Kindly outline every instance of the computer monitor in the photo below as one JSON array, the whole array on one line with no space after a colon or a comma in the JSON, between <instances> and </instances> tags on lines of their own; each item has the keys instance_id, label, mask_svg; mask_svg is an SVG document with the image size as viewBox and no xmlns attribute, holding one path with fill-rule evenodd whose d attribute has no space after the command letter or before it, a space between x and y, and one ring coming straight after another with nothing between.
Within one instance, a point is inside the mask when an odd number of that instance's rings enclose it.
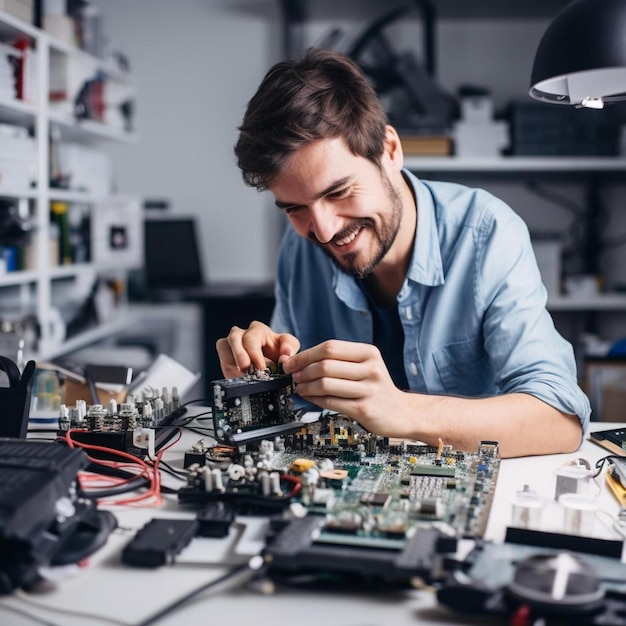
<instances>
[{"instance_id":1,"label":"computer monitor","mask_svg":"<svg viewBox=\"0 0 626 626\"><path fill-rule=\"evenodd\" d=\"M199 251L195 220L191 218L150 219L145 221L145 278L147 288L152 290L169 289L183 289L191 287L200 287L206 284Z\"/></svg>"}]
</instances>

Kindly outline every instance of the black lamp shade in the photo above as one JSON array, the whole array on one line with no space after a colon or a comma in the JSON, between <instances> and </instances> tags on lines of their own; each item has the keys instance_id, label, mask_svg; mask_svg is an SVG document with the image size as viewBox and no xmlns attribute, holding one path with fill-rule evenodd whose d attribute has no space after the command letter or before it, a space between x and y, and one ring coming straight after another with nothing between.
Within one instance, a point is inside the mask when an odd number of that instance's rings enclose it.
<instances>
[{"instance_id":1,"label":"black lamp shade","mask_svg":"<svg viewBox=\"0 0 626 626\"><path fill-rule=\"evenodd\" d=\"M578 105L587 101L611 102L626 99L626 0L576 0L564 8L553 20L544 34L537 49L532 71L530 93L533 98L547 102Z\"/></svg>"}]
</instances>

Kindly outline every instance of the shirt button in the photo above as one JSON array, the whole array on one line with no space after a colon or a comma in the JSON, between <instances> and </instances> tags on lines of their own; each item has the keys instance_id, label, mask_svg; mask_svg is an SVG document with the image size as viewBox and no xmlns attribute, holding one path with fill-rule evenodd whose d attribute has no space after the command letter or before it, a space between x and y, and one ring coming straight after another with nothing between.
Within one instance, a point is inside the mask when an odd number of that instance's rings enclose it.
<instances>
[{"instance_id":1,"label":"shirt button","mask_svg":"<svg viewBox=\"0 0 626 626\"><path fill-rule=\"evenodd\" d=\"M369 312L365 311L361 311L361 316L365 318L369 317Z\"/></svg>"},{"instance_id":2,"label":"shirt button","mask_svg":"<svg viewBox=\"0 0 626 626\"><path fill-rule=\"evenodd\" d=\"M416 375L418 374L418 370L417 365L413 362L412 361L409 365L409 370L412 375Z\"/></svg>"}]
</instances>

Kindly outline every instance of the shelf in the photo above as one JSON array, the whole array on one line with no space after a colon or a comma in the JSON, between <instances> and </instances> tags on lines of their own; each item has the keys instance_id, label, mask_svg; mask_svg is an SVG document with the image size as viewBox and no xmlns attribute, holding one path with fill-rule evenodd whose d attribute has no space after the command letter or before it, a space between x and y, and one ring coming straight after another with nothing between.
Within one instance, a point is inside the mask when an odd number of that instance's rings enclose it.
<instances>
[{"instance_id":1,"label":"shelf","mask_svg":"<svg viewBox=\"0 0 626 626\"><path fill-rule=\"evenodd\" d=\"M16 188L8 186L4 188L0 183L0 198L13 198L18 199L22 198L35 199L37 198L37 190L30 188Z\"/></svg>"},{"instance_id":2,"label":"shelf","mask_svg":"<svg viewBox=\"0 0 626 626\"><path fill-rule=\"evenodd\" d=\"M0 39L5 40L12 40L22 36L26 36L32 39L37 39L40 35L40 31L30 24L10 14L0 10Z\"/></svg>"},{"instance_id":3,"label":"shelf","mask_svg":"<svg viewBox=\"0 0 626 626\"><path fill-rule=\"evenodd\" d=\"M82 264L76 264L51 267L49 271L49 276L50 280L58 280L68 278L77 278L89 273L93 273L94 269L93 264L87 263ZM33 270L24 270L22 271L9 272L4 274L0 274L0 287L13 286L38 282L39 274Z\"/></svg>"},{"instance_id":4,"label":"shelf","mask_svg":"<svg viewBox=\"0 0 626 626\"><path fill-rule=\"evenodd\" d=\"M4 274L0 274L0 287L11 286L34 283L38 280L38 275L36 271L26 270L22 271L9 272Z\"/></svg>"},{"instance_id":5,"label":"shelf","mask_svg":"<svg viewBox=\"0 0 626 626\"><path fill-rule=\"evenodd\" d=\"M103 201L106 198L111 198L114 194L108 194L104 195L77 190L69 190L63 189L51 188L47 190L47 196L49 200L54 201L83 203L87 203L91 204ZM0 198L18 198L37 199L38 193L36 189L14 188L9 187L5 188L0 183Z\"/></svg>"},{"instance_id":6,"label":"shelf","mask_svg":"<svg viewBox=\"0 0 626 626\"><path fill-rule=\"evenodd\" d=\"M99 325L64 341L62 345L51 348L35 355L28 357L37 360L48 361L77 350L107 338L125 329L136 320L136 316L126 307L118 313L115 319Z\"/></svg>"},{"instance_id":7,"label":"shelf","mask_svg":"<svg viewBox=\"0 0 626 626\"><path fill-rule=\"evenodd\" d=\"M591 173L626 172L626 157L478 157L422 157L405 155L404 164L407 169L418 172L487 173L543 172L558 173L579 172Z\"/></svg>"},{"instance_id":8,"label":"shelf","mask_svg":"<svg viewBox=\"0 0 626 626\"><path fill-rule=\"evenodd\" d=\"M50 278L51 280L75 277L81 276L87 273L92 273L94 269L94 265L87 263L81 264L72 264L56 266L50 269Z\"/></svg>"},{"instance_id":9,"label":"shelf","mask_svg":"<svg viewBox=\"0 0 626 626\"><path fill-rule=\"evenodd\" d=\"M129 318L121 307L115 319L63 342L57 337L53 302L84 301L100 272L116 271L116 279L128 270L127 255L109 255L108 247L93 257L97 262L58 266L50 264L52 250L49 235L52 222L50 201L89 204L88 210L75 206L81 217L90 217L92 226L98 220L103 222L102 212L97 210L104 201L116 205L106 215L111 220L113 209L123 212L115 202L116 195L108 193L109 168L85 163L85 167L97 168L95 173L101 185L91 184L92 189L107 190L107 193L50 188L49 175L54 158L59 155L52 148L50 138L85 146L86 161L90 150L104 154L101 144L103 140L121 143L136 143L138 135L125 131L126 120L122 110L106 111L106 122L75 119L73 101L85 84L100 71L111 89L105 93L107 106L115 108L118 104L136 98L136 89L131 74L122 70L115 62L98 58L74 46L65 44L52 35L0 10L0 42L8 45L25 38L31 41L23 76L31 100L25 102L15 99L9 91L0 101L0 122L30 129L36 148L35 162L37 174L36 187L18 186L22 180L16 177L13 186L0 184L0 197L20 201L20 216L28 217L38 236L32 240L35 269L5 273L0 279L0 313L6 307L16 308L29 315L33 314L38 321L40 358L52 358L57 354L66 353L109 336L127 325ZM48 101L51 91L57 91L57 78L65 78L68 101L63 104ZM90 184L77 175L74 186ZM90 235L93 253L97 239L92 230Z\"/></svg>"},{"instance_id":10,"label":"shelf","mask_svg":"<svg viewBox=\"0 0 626 626\"><path fill-rule=\"evenodd\" d=\"M51 123L58 124L61 128L63 136L63 140L83 141L97 138L126 143L135 143L139 140L136 133L130 133L121 129L108 126L104 123L91 120L78 120L74 117L65 113L56 112L52 109L49 116Z\"/></svg>"},{"instance_id":11,"label":"shelf","mask_svg":"<svg viewBox=\"0 0 626 626\"><path fill-rule=\"evenodd\" d=\"M92 204L100 201L104 198L102 195L76 190L70 190L51 188L48 193L50 200L70 203L74 202L79 203L90 203Z\"/></svg>"},{"instance_id":12,"label":"shelf","mask_svg":"<svg viewBox=\"0 0 626 626\"><path fill-rule=\"evenodd\" d=\"M4 123L10 123L22 126L32 124L37 114L37 109L35 105L15 99L0 98L0 120Z\"/></svg>"},{"instance_id":13,"label":"shelf","mask_svg":"<svg viewBox=\"0 0 626 626\"><path fill-rule=\"evenodd\" d=\"M548 310L555 312L565 312L569 311L574 312L579 311L626 311L626 294L600 294L592 298L586 297L565 296L549 297L547 306Z\"/></svg>"},{"instance_id":14,"label":"shelf","mask_svg":"<svg viewBox=\"0 0 626 626\"><path fill-rule=\"evenodd\" d=\"M51 52L63 54L71 57L84 65L90 66L96 71L100 71L106 74L110 78L118 82L132 84L132 77L129 72L125 72L113 64L113 62L98 58L74 46L68 44L49 35L48 35Z\"/></svg>"},{"instance_id":15,"label":"shelf","mask_svg":"<svg viewBox=\"0 0 626 626\"><path fill-rule=\"evenodd\" d=\"M445 19L482 19L551 18L571 0L472 0L436 0L433 4L438 17ZM306 19L327 18L338 19L352 19L361 16L372 19L400 6L406 6L406 0L389 0L383 4L378 0L318 0L306 2L304 9L301 0L283 0L282 4L287 5L290 11L295 15L302 11L306 12Z\"/></svg>"}]
</instances>

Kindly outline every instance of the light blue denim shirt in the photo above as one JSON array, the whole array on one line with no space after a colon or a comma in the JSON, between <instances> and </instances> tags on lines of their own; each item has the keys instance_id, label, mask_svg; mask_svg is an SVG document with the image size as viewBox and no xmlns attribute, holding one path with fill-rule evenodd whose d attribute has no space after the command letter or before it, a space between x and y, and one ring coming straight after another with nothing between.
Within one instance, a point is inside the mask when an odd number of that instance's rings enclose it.
<instances>
[{"instance_id":1,"label":"light blue denim shirt","mask_svg":"<svg viewBox=\"0 0 626 626\"><path fill-rule=\"evenodd\" d=\"M526 225L508 205L486 191L451 183L424 181L405 171L405 178L413 187L418 209L418 222L412 258L405 281L396 299L404 333L403 360L410 389L421 393L483 397L516 392L529 394L566 413L578 415L586 434L589 424L591 405L577 383L575 361L572 346L559 335L546 308L547 293L542 283ZM277 332L290 332L300 340L303 350L331 338L369 343L373 342L373 324L366 297L356 280L338 269L323 251L288 227L281 244L276 287L276 305L270 326Z\"/></svg>"}]
</instances>

